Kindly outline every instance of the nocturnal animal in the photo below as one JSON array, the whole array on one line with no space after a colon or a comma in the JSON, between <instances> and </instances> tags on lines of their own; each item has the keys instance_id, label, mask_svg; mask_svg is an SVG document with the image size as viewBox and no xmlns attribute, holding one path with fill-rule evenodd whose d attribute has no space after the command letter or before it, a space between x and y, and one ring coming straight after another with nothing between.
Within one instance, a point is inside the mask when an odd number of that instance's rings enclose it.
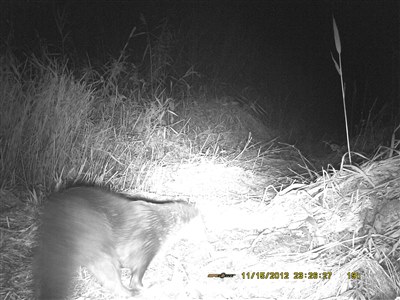
<instances>
[{"instance_id":1,"label":"nocturnal animal","mask_svg":"<svg viewBox=\"0 0 400 300\"><path fill-rule=\"evenodd\" d=\"M170 234L182 228L198 215L198 210L192 205L183 201L169 201L159 202L136 198L106 190L100 187L86 186L75 186L60 192L53 193L45 205L41 218L41 225L39 229L39 240L34 259L33 271L36 298L40 300L51 299L65 299L69 294L73 277L79 266L85 266L105 288L120 296L127 297L138 294L143 286L142 279L145 272L150 263ZM129 288L125 287L121 281L121 266L130 269L131 277Z\"/></svg>"}]
</instances>

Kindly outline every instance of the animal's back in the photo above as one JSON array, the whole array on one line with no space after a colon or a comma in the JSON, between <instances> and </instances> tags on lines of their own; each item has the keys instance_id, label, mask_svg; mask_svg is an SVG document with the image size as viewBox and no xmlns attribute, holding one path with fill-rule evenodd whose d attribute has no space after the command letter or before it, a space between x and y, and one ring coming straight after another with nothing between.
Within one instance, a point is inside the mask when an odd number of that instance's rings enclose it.
<instances>
[{"instance_id":1,"label":"animal's back","mask_svg":"<svg viewBox=\"0 0 400 300\"><path fill-rule=\"evenodd\" d=\"M76 188L67 190L61 193L56 193L51 196L43 211L42 222L40 233L40 238L35 265L36 291L38 299L62 299L67 296L73 274L79 266L93 263L103 256L116 257L113 247L113 236L112 229L106 215L98 204L102 201L93 201L95 197L105 197L93 189L82 189Z\"/></svg>"}]
</instances>

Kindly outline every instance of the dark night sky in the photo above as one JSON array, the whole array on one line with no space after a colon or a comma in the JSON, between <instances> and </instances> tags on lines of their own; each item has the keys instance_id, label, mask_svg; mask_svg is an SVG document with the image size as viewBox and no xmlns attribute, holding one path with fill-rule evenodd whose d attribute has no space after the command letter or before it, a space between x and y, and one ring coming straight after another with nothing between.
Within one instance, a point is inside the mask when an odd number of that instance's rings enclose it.
<instances>
[{"instance_id":1,"label":"dark night sky","mask_svg":"<svg viewBox=\"0 0 400 300\"><path fill-rule=\"evenodd\" d=\"M400 51L399 32L399 1L388 1L384 0L368 1L349 0L343 1L267 1L136 1L42 1L2 0L1 38L6 37L12 27L16 46L27 46L39 36L50 42L59 40L53 16L57 7L66 7L68 26L77 52L82 56L87 53L92 57L110 54L117 57L133 27L141 28L140 14L144 15L151 28L158 25L163 17L168 16L170 24L181 33L186 31L197 37L193 48L209 49L206 58L192 57L194 64L201 60L210 66L218 62L227 73L220 75L228 82L245 86L255 86L273 97L290 95L292 109L309 111L311 117L322 118L318 122L333 120L342 114L340 82L330 56L330 51L335 52L332 29L332 14L334 14L340 31L345 78L349 95L356 85L358 92L358 100L349 98L349 106L354 105L353 109L363 109L360 105L370 106L377 96L380 108L387 101L399 101L399 55ZM136 44L131 43L140 53L140 37Z\"/></svg>"}]
</instances>

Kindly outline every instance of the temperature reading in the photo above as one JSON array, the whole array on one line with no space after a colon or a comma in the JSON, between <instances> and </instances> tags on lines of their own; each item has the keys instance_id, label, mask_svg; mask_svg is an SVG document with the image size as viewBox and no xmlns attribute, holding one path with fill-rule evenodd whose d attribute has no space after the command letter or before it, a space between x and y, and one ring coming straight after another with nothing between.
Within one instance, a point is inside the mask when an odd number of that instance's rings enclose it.
<instances>
[{"instance_id":1,"label":"temperature reading","mask_svg":"<svg viewBox=\"0 0 400 300\"><path fill-rule=\"evenodd\" d=\"M348 272L347 275L348 275L348 279L354 280L358 280L361 279L361 274L358 272Z\"/></svg>"}]
</instances>

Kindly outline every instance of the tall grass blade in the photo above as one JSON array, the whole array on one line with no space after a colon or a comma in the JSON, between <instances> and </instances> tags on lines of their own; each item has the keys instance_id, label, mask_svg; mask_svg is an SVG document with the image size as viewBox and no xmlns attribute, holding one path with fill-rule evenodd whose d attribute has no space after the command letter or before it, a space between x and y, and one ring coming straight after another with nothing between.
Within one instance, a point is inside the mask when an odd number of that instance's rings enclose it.
<instances>
[{"instance_id":1,"label":"tall grass blade","mask_svg":"<svg viewBox=\"0 0 400 300\"><path fill-rule=\"evenodd\" d=\"M336 49L339 55L341 54L341 44L339 32L337 27L336 22L334 17L332 17L333 19L333 25L334 37Z\"/></svg>"}]
</instances>

